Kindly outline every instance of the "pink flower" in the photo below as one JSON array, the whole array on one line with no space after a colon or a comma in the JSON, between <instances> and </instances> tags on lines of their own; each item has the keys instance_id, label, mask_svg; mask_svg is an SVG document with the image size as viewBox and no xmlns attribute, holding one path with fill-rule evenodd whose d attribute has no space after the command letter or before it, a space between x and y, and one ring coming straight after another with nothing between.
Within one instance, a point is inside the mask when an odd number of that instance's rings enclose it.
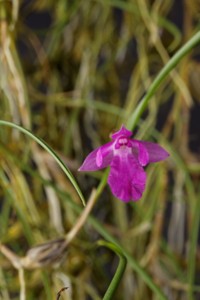
<instances>
[{"instance_id":1,"label":"pink flower","mask_svg":"<svg viewBox=\"0 0 200 300\"><path fill-rule=\"evenodd\" d=\"M110 165L110 171L108 179L108 183L114 196L115 196L125 202L132 200L135 201L141 198L145 188L146 180L146 174L143 167L152 162L157 162L166 159L170 154L157 144L149 142L131 139L132 132L128 130L122 125L121 129L113 134L112 135L112 141L105 144L92 151L86 158L79 170L80 171L94 171L102 169Z\"/></svg>"}]
</instances>

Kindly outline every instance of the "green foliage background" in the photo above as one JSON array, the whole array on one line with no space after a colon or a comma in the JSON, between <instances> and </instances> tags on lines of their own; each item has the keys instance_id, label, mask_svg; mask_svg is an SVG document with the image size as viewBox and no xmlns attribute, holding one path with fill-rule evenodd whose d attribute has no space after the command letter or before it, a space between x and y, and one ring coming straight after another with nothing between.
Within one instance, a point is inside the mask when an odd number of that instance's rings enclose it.
<instances>
[{"instance_id":1,"label":"green foliage background","mask_svg":"<svg viewBox=\"0 0 200 300\"><path fill-rule=\"evenodd\" d=\"M98 187L97 199L90 218L68 248L66 257L58 267L53 264L48 267L25 271L24 277L26 285L25 299L55 299L59 290L65 286L70 288L61 294L62 299L97 300L102 299L119 263L116 254L109 249L97 247L96 241L102 238L119 242L128 261L125 273L113 299L120 300L155 300L163 298L174 300L199 299L200 252L198 242L200 199L199 179L200 175L199 148L200 85L199 44L183 57L149 100L147 108L143 114L134 114L142 97L148 92L154 79L177 51L199 30L200 4L198 0L173 1L117 0L91 0L23 1L0 1L0 119L20 125L47 143L71 171L78 184L75 188L49 152L42 148L29 137L10 127L0 126L0 242L10 248L16 255L23 257L28 249L38 244L60 238L74 226L83 207L77 191L79 187L87 201L93 187ZM92 149L108 141L110 132L120 127L122 123L134 129L134 136L139 139L157 141L170 152L170 158L164 162L147 167L148 178L147 187L143 197L139 202L126 204L114 198L105 183L106 172L81 174L76 171L85 157ZM19 299L21 285L17 271L6 257L0 254L0 300ZM135 125L135 116L141 117ZM181 28L179 23L182 16Z\"/></svg>"}]
</instances>

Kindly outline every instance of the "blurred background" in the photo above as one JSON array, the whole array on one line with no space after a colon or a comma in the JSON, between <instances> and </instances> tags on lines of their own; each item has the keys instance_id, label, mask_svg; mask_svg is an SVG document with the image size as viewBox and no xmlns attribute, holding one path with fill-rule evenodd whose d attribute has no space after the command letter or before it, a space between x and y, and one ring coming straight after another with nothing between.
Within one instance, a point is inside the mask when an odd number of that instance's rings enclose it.
<instances>
[{"instance_id":1,"label":"blurred background","mask_svg":"<svg viewBox=\"0 0 200 300\"><path fill-rule=\"evenodd\" d=\"M129 120L138 104L159 72L177 50L199 30L200 0L134 0L72 0L6 1L0 0L0 119L13 122L26 128L49 144L70 169L87 200L93 187L97 187L104 173L100 172L85 174L76 172L86 155L96 147L108 141L110 133ZM158 142L170 152L170 158L164 162L147 166L148 181L144 196L139 202L126 204L113 197L108 187L104 188L91 214L113 236L117 238L124 247L144 269L170 300L185 300L200 299L200 250L199 246L200 190L199 186L200 172L200 63L200 46L196 46L178 65L164 81L150 101L147 110L134 130L134 138ZM79 217L71 202L83 209L80 199L69 181L49 154L26 136L13 129L0 126L0 241L18 255L23 256L30 247L62 236L72 228ZM119 260L113 252L95 244L101 236L89 219L69 248L66 259L57 267L52 264L47 268L25 271L26 299L56 299L56 295L61 288L68 286L68 290L62 293L62 299L97 300L102 299L116 269ZM149 300L158 298L139 275L128 265L114 300ZM0 254L0 300L19 299L20 283L17 271L4 256Z\"/></svg>"}]
</instances>

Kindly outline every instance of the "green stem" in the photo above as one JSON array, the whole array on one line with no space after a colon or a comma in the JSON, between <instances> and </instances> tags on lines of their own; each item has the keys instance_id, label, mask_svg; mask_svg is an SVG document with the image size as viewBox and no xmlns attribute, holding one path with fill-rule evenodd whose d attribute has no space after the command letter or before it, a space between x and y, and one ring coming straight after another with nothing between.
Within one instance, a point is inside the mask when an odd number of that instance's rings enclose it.
<instances>
[{"instance_id":1,"label":"green stem","mask_svg":"<svg viewBox=\"0 0 200 300\"><path fill-rule=\"evenodd\" d=\"M55 160L67 176L68 178L71 182L77 192L82 202L85 207L85 201L81 191L75 179L72 174L68 168L64 163L53 150L49 145L48 145L41 139L36 136L30 131L22 127L11 122L0 120L0 125L5 126L11 127L16 129L28 136L35 141L49 153Z\"/></svg>"},{"instance_id":2,"label":"green stem","mask_svg":"<svg viewBox=\"0 0 200 300\"><path fill-rule=\"evenodd\" d=\"M117 269L109 286L103 298L103 300L112 300L117 288L118 288L120 282L124 273L126 266L127 261L125 257L118 247L114 244L103 241L99 241L98 244L98 245L107 247L116 253L119 257L119 263Z\"/></svg>"},{"instance_id":3,"label":"green stem","mask_svg":"<svg viewBox=\"0 0 200 300\"><path fill-rule=\"evenodd\" d=\"M200 41L200 31L198 31L181 49L176 52L176 53L168 62L162 69L153 82L149 88L148 91L139 104L136 108L134 112L130 117L127 123L127 127L132 131L135 127L146 108L151 97L154 96L156 91L162 82L170 72L170 71L174 69L175 67L179 62L188 52L192 50L193 47L197 45Z\"/></svg>"},{"instance_id":4,"label":"green stem","mask_svg":"<svg viewBox=\"0 0 200 300\"><path fill-rule=\"evenodd\" d=\"M89 217L90 221L96 230L108 241L116 245L126 258L128 262L130 267L138 274L154 293L158 296L159 300L167 300L167 299L158 286L155 284L154 283L150 276L146 273L144 269L142 269L135 259L130 255L116 239L103 227L103 225L94 219Z\"/></svg>"}]
</instances>

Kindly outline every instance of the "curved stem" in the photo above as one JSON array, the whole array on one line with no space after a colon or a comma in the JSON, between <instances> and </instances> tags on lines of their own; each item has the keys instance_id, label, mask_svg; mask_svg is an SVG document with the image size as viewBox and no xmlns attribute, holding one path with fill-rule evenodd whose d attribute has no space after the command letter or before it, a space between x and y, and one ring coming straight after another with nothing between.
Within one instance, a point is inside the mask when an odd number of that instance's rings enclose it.
<instances>
[{"instance_id":1,"label":"curved stem","mask_svg":"<svg viewBox=\"0 0 200 300\"><path fill-rule=\"evenodd\" d=\"M111 243L115 245L118 249L123 254L132 270L137 273L138 277L139 275L147 285L155 294L158 298L160 300L167 300L167 298L163 293L159 287L154 283L152 279L149 275L137 262L131 254L125 249L124 248L104 227L102 223L98 222L95 218L90 215L88 218L89 223L93 226L102 237ZM64 197L64 198L73 209L79 214L82 210L78 205L70 200L70 199L66 198L64 193L57 189L57 192Z\"/></svg>"},{"instance_id":2,"label":"curved stem","mask_svg":"<svg viewBox=\"0 0 200 300\"><path fill-rule=\"evenodd\" d=\"M113 251L118 255L119 259L119 263L116 271L108 288L103 298L103 300L112 300L118 286L121 280L125 270L127 262L127 260L123 254L118 247L114 244L103 241L100 241L98 244L102 246L103 246L107 247Z\"/></svg>"}]
</instances>

